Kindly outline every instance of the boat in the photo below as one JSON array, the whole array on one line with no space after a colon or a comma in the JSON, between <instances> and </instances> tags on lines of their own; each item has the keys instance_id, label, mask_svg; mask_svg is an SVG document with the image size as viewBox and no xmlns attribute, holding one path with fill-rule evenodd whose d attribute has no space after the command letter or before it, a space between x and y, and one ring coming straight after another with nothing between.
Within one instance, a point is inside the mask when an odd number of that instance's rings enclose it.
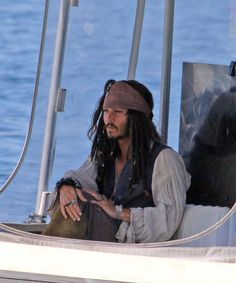
<instances>
[{"instance_id":1,"label":"boat","mask_svg":"<svg viewBox=\"0 0 236 283\"><path fill-rule=\"evenodd\" d=\"M71 16L77 24L79 18L75 10L79 10L85 1L71 0L51 1L45 0L45 6L37 73L29 127L22 153L14 170L0 190L1 194L5 194L19 173L30 151L30 142L35 126L37 130L37 137L42 143L41 165L37 172L39 178L35 210L25 222L4 222L0 224L0 282L7 282L149 282L182 283L234 281L236 277L236 223L234 190L219 192L220 198L208 203L188 203L180 226L171 240L165 242L134 244L125 244L69 239L40 235L47 222L46 210L52 184L56 179L48 173L63 169L59 167L54 168L57 156L54 151L60 151L60 142L55 149L55 138L56 126L61 122L59 115L67 107L65 103L68 90L63 85L67 80L75 75L73 64L75 57L71 56L73 46L78 47L79 36L72 39L69 27ZM209 116L217 101L224 105L226 94L234 94L235 70L235 62L231 59L228 65L183 61L179 149L188 167L193 149L196 149L195 136L200 135L205 127L204 121L209 121ZM163 5L163 39L161 71L160 126L162 138L167 143L168 137L171 79L173 44L174 19L176 4L174 0L164 0ZM122 50L116 55L123 60L128 59L127 79L136 78L137 65L142 56L139 51L141 39L142 27L146 9L146 0L138 0L128 4L123 1L121 5L131 5L134 19L133 32L125 26L126 36L133 39L128 47L129 56ZM47 109L44 114L45 125L42 130L36 127L34 118L45 106L37 108L38 96L41 92L49 93L46 103ZM95 65L105 60L105 56L111 46L105 44L104 50L97 47L101 61L93 61ZM81 73L80 78L88 81L96 78L80 69ZM235 16L232 11L231 27L231 37L235 37ZM88 21L83 27L88 35L92 34L93 26ZM227 154L231 159L227 166L227 174L233 163L233 148ZM67 78L63 78L63 71L67 68L71 68ZM54 37L55 45L47 43L50 36ZM52 10L56 11L56 19L49 18ZM117 11L115 18L120 23L122 19ZM107 75L105 67L101 65L100 71ZM227 136L231 137L231 128L227 127ZM83 61L86 54L76 54ZM78 121L69 120L70 125L74 126ZM86 1L89 6L93 9L93 1ZM104 19L109 25L108 16L104 14ZM231 184L233 179L227 179L226 185ZM90 48L84 41L84 49ZM233 11L234 6L226 1ZM218 19L212 16L214 24ZM81 117L81 124L87 122ZM105 33L102 28L99 35ZM72 105L76 104L71 97ZM223 110L231 113L228 108ZM91 93L97 90L89 89ZM82 109L80 115L85 114ZM108 26L104 25L109 33ZM124 70L116 75L123 74ZM234 105L232 101L228 105Z\"/></svg>"}]
</instances>

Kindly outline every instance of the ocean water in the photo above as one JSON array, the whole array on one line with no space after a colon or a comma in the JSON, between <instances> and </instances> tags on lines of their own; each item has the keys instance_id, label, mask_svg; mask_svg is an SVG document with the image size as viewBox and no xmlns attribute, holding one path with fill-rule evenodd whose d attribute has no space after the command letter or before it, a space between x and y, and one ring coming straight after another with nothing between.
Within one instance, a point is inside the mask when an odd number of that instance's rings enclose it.
<instances>
[{"instance_id":1,"label":"ocean water","mask_svg":"<svg viewBox=\"0 0 236 283\"><path fill-rule=\"evenodd\" d=\"M104 84L107 79L125 79L127 75L128 63L136 5L136 0L88 0L80 2L79 7L71 8L70 17L61 86L67 88L67 98L64 112L57 115L57 122L54 158L54 166L50 172L49 189L53 189L55 182L67 170L79 167L89 153L90 143L85 135L90 123L90 119L98 98L102 93ZM44 10L44 0L0 0L0 115L1 119L0 128L0 185L4 184L14 168L19 158L27 132L34 91ZM176 0L175 6L176 10L175 19L170 110L168 143L178 151L178 145L182 68L182 61L230 65L231 60L235 60L236 50L236 5L233 0L218 1L210 0L199 1L195 0ZM25 221L30 213L34 212L39 174L48 97L58 16L58 6L59 0L52 0L49 9L48 29L45 48L45 54L40 82L38 103L31 143L24 164L9 188L0 195L0 221ZM161 58L163 34L163 20L164 1L147 1L141 42L140 57L136 75L137 79L146 84L153 93L156 105L155 109L156 123L158 128L159 112L159 100L161 73Z\"/></svg>"}]
</instances>

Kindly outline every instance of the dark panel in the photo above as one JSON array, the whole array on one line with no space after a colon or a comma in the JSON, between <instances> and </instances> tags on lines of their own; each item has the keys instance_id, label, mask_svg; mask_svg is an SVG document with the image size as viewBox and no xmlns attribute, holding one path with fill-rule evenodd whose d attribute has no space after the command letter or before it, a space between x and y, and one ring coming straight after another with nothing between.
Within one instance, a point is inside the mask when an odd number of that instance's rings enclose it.
<instances>
[{"instance_id":1,"label":"dark panel","mask_svg":"<svg viewBox=\"0 0 236 283\"><path fill-rule=\"evenodd\" d=\"M233 89L236 84L235 78L228 75L229 66L202 64L184 63L183 68L183 79L180 134L180 146L179 151L183 157L188 170L192 176L192 182L191 187L188 193L188 203L211 205L227 206L232 207L236 199L236 91Z\"/></svg>"}]
</instances>

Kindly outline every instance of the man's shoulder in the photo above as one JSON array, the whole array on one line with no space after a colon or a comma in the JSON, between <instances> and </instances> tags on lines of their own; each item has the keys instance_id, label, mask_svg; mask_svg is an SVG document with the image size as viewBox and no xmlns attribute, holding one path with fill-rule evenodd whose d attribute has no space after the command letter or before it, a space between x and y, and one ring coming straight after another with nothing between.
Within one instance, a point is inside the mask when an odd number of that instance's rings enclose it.
<instances>
[{"instance_id":1,"label":"man's shoulder","mask_svg":"<svg viewBox=\"0 0 236 283\"><path fill-rule=\"evenodd\" d=\"M170 147L167 145L166 145L163 143L155 141L156 142L152 142L151 147L151 154L155 156L156 154L156 156L162 151L166 149L171 149L171 147Z\"/></svg>"}]
</instances>

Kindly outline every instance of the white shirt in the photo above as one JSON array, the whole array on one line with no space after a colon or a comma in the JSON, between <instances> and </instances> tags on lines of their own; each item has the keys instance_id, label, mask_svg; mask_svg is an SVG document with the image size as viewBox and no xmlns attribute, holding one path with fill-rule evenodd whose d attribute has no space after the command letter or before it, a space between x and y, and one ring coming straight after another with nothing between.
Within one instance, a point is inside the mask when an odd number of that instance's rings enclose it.
<instances>
[{"instance_id":1,"label":"white shirt","mask_svg":"<svg viewBox=\"0 0 236 283\"><path fill-rule=\"evenodd\" d=\"M139 243L163 241L169 240L173 236L181 221L186 201L186 193L190 185L191 178L185 168L185 166L181 156L172 149L168 148L161 151L155 160L152 177L152 194L155 207L135 208L131 208L130 223L122 222L119 228L116 236L119 242L134 243ZM69 171L66 175L66 177L72 177L78 180L83 188L98 190L95 180L97 175L96 165L89 158L78 171Z\"/></svg>"}]
</instances>

